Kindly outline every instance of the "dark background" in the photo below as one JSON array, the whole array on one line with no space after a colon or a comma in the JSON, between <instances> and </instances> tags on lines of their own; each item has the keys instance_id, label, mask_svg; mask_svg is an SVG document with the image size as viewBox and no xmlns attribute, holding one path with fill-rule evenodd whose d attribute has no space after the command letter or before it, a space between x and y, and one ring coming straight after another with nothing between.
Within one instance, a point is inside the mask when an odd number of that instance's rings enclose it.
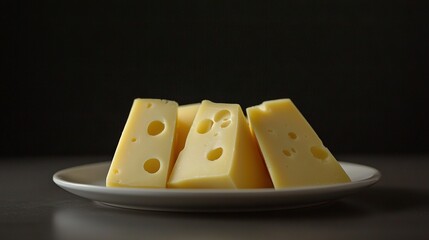
<instances>
[{"instance_id":1,"label":"dark background","mask_svg":"<svg viewBox=\"0 0 429 240\"><path fill-rule=\"evenodd\" d=\"M167 98L185 104L207 99L217 102L240 103L243 109L270 99L291 98L333 153L369 154L428 153L428 89L423 86L429 75L429 40L428 1L334 1L289 1L126 1L51 1L2 1L1 14L2 35L1 52L1 120L2 132L0 156L81 155L113 154L134 98Z\"/></svg>"}]
</instances>

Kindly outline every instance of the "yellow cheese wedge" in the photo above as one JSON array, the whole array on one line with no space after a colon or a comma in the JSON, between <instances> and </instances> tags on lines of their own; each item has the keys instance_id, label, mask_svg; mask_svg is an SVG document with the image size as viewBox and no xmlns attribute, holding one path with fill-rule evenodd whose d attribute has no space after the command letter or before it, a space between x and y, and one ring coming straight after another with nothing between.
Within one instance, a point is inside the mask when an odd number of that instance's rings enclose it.
<instances>
[{"instance_id":1,"label":"yellow cheese wedge","mask_svg":"<svg viewBox=\"0 0 429 240\"><path fill-rule=\"evenodd\" d=\"M204 100L199 108L188 135L184 149L180 153L169 179L168 183L168 187L175 188L260 188L273 187L264 162L259 152L255 141L250 132L248 125L241 108L238 104L219 104Z\"/></svg>"},{"instance_id":2,"label":"yellow cheese wedge","mask_svg":"<svg viewBox=\"0 0 429 240\"><path fill-rule=\"evenodd\" d=\"M106 186L111 187L134 187L157 188L165 188L169 173L172 168L175 153L176 127L178 104L173 101L154 99L135 99L120 139L109 170L106 181Z\"/></svg>"},{"instance_id":3,"label":"yellow cheese wedge","mask_svg":"<svg viewBox=\"0 0 429 240\"><path fill-rule=\"evenodd\" d=\"M251 129L256 137L267 166L275 188L279 188L316 185L342 183L351 181L348 176L328 149L323 144L318 136L290 99L280 99L264 102L258 106L251 107L246 109Z\"/></svg>"},{"instance_id":4,"label":"yellow cheese wedge","mask_svg":"<svg viewBox=\"0 0 429 240\"><path fill-rule=\"evenodd\" d=\"M183 105L179 106L178 110L177 129L178 134L177 132L178 137L177 142L177 151L176 155L182 151L185 145L186 139L189 131L191 127L196 114L200 105L200 103L195 103L193 104Z\"/></svg>"}]
</instances>

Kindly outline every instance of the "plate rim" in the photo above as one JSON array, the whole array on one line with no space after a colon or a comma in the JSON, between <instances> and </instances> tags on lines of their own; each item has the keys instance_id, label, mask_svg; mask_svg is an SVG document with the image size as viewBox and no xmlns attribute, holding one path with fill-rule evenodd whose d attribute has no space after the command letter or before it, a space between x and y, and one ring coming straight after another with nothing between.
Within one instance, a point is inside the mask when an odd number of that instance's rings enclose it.
<instances>
[{"instance_id":1,"label":"plate rim","mask_svg":"<svg viewBox=\"0 0 429 240\"><path fill-rule=\"evenodd\" d=\"M242 195L249 194L257 194L261 193L268 194L293 193L300 193L310 191L316 191L334 189L368 187L375 184L381 179L382 175L380 171L373 167L357 163L338 161L343 168L346 165L364 168L372 172L371 177L345 183L343 183L299 187L281 188L282 189L268 188L240 189L179 189L157 188L114 188L91 184L81 183L65 180L63 175L84 168L102 166L112 163L109 161L90 163L71 167L60 170L54 173L52 177L53 182L58 186L66 190L68 189L91 192L116 194L123 195L133 195L137 194L144 195L149 194L154 195L200 194L220 194L233 195L238 194Z\"/></svg>"},{"instance_id":2,"label":"plate rim","mask_svg":"<svg viewBox=\"0 0 429 240\"><path fill-rule=\"evenodd\" d=\"M372 167L356 163L340 162L341 166L349 168L348 174L352 172L354 168L359 168L365 174L347 183L277 189L273 188L255 189L175 189L127 188L114 188L103 186L100 182L100 175L88 179L80 180L72 179L82 173L78 171L101 171L102 167L104 172L111 162L107 161L81 165L64 169L56 172L52 178L55 184L66 191L75 195L107 206L138 210L173 212L254 212L293 209L321 205L334 201L371 186L379 181L381 177L381 172Z\"/></svg>"}]
</instances>

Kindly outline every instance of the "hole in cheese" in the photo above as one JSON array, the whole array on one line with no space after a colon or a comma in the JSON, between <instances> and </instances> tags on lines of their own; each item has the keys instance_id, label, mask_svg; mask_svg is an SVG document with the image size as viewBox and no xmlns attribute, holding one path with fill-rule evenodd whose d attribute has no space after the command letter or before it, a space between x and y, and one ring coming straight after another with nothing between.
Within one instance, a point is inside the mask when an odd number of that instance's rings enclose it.
<instances>
[{"instance_id":1,"label":"hole in cheese","mask_svg":"<svg viewBox=\"0 0 429 240\"><path fill-rule=\"evenodd\" d=\"M222 156L223 152L223 148L219 147L220 148L216 148L208 152L207 157L208 160L213 161L218 159Z\"/></svg>"},{"instance_id":2,"label":"hole in cheese","mask_svg":"<svg viewBox=\"0 0 429 240\"><path fill-rule=\"evenodd\" d=\"M288 134L289 138L293 139L293 140L297 139L297 137L296 133L293 132L289 132Z\"/></svg>"},{"instance_id":3,"label":"hole in cheese","mask_svg":"<svg viewBox=\"0 0 429 240\"><path fill-rule=\"evenodd\" d=\"M218 121L223 120L225 121L230 119L231 118L231 114L230 111L226 110L220 110L222 111L218 111L215 115L214 118L215 122L220 122Z\"/></svg>"},{"instance_id":4,"label":"hole in cheese","mask_svg":"<svg viewBox=\"0 0 429 240\"><path fill-rule=\"evenodd\" d=\"M327 151L322 147L318 146L312 146L310 150L313 156L318 159L323 160L325 160L328 156L329 155Z\"/></svg>"},{"instance_id":5,"label":"hole in cheese","mask_svg":"<svg viewBox=\"0 0 429 240\"><path fill-rule=\"evenodd\" d=\"M287 149L283 149L282 151L284 155L290 157L291 155L290 151Z\"/></svg>"},{"instance_id":6,"label":"hole in cheese","mask_svg":"<svg viewBox=\"0 0 429 240\"><path fill-rule=\"evenodd\" d=\"M225 120L223 123L222 121L221 128L225 128L229 126L231 124L231 120Z\"/></svg>"},{"instance_id":7,"label":"hole in cheese","mask_svg":"<svg viewBox=\"0 0 429 240\"><path fill-rule=\"evenodd\" d=\"M119 170L118 169L114 169L113 172L115 175L119 174Z\"/></svg>"},{"instance_id":8,"label":"hole in cheese","mask_svg":"<svg viewBox=\"0 0 429 240\"><path fill-rule=\"evenodd\" d=\"M146 160L144 164L144 170L152 174L158 172L158 171L160 168L160 162L159 160L155 158L151 158L151 159Z\"/></svg>"},{"instance_id":9,"label":"hole in cheese","mask_svg":"<svg viewBox=\"0 0 429 240\"><path fill-rule=\"evenodd\" d=\"M202 120L198 123L197 130L198 133L202 134L206 133L210 131L213 125L213 121L209 119L205 119L203 120Z\"/></svg>"},{"instance_id":10,"label":"hole in cheese","mask_svg":"<svg viewBox=\"0 0 429 240\"><path fill-rule=\"evenodd\" d=\"M153 107L152 106L152 103L147 103L146 107L149 108Z\"/></svg>"},{"instance_id":11,"label":"hole in cheese","mask_svg":"<svg viewBox=\"0 0 429 240\"><path fill-rule=\"evenodd\" d=\"M159 134L164 130L165 126L161 121L155 120L156 121L152 121L148 126L147 131L149 135L154 136L158 135Z\"/></svg>"},{"instance_id":12,"label":"hole in cheese","mask_svg":"<svg viewBox=\"0 0 429 240\"><path fill-rule=\"evenodd\" d=\"M136 142L137 139L134 137L131 139L131 142Z\"/></svg>"}]
</instances>

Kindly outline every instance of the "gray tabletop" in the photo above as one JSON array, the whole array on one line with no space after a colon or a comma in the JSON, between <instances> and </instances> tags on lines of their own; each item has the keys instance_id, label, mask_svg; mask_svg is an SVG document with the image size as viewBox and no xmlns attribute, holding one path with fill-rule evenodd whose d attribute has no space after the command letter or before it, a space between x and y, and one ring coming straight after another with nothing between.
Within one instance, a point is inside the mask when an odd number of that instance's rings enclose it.
<instances>
[{"instance_id":1,"label":"gray tabletop","mask_svg":"<svg viewBox=\"0 0 429 240\"><path fill-rule=\"evenodd\" d=\"M104 206L73 195L56 186L52 181L52 176L57 170L88 163L108 161L110 157L55 157L33 158L4 158L0 160L0 233L1 239L264 239L403 239L429 239L429 155L377 156L349 156L338 156L341 161L365 164L379 169L383 176L380 182L370 188L324 206L290 210L251 213L174 213L128 210Z\"/></svg>"}]
</instances>

